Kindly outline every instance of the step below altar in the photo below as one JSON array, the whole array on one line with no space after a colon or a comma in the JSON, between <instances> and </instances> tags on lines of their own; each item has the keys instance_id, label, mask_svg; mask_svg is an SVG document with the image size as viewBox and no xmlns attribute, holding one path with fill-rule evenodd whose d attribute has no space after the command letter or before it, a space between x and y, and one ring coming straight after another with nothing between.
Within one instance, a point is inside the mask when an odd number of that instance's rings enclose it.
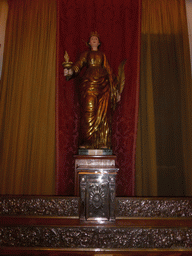
<instances>
[{"instance_id":1,"label":"step below altar","mask_svg":"<svg viewBox=\"0 0 192 256\"><path fill-rule=\"evenodd\" d=\"M0 196L0 255L98 255L96 254L114 255L191 255L192 249L192 198L155 198L151 197L147 198L127 197L124 198L116 197L115 202L115 210L116 222L100 222L96 223L89 221L83 223L80 219L80 197L18 196Z\"/></svg>"},{"instance_id":2,"label":"step below altar","mask_svg":"<svg viewBox=\"0 0 192 256\"><path fill-rule=\"evenodd\" d=\"M91 150L81 149L78 155L74 156L75 160L75 197L43 196L0 196L0 255L86 255L169 255L173 256L192 255L192 198L161 198L115 197L115 182L118 169L115 163L116 158L110 150Z\"/></svg>"}]
</instances>

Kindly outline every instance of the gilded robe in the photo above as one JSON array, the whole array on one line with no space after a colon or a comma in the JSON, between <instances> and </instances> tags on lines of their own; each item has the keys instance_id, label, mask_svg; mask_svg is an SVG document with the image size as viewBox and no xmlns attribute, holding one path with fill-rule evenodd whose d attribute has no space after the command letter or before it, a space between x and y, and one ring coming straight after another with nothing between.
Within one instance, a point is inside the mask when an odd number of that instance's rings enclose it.
<instances>
[{"instance_id":1,"label":"gilded robe","mask_svg":"<svg viewBox=\"0 0 192 256\"><path fill-rule=\"evenodd\" d=\"M84 66L86 66L86 70L80 85L81 101L81 123L80 142L80 146L91 149L96 148L111 148L111 108L115 108L117 93L117 85L116 80L113 76L109 65L104 54L99 51L87 51L82 54L77 62L72 67L74 75L79 75L78 74Z\"/></svg>"}]
</instances>

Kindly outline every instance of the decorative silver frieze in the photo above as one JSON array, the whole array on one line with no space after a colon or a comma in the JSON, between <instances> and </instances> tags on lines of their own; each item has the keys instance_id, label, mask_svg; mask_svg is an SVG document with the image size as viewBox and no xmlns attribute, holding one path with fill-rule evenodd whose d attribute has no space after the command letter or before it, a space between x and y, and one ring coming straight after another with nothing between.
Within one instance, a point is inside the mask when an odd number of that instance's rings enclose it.
<instances>
[{"instance_id":1,"label":"decorative silver frieze","mask_svg":"<svg viewBox=\"0 0 192 256\"><path fill-rule=\"evenodd\" d=\"M70 216L79 216L79 203L80 201L78 197L57 197L19 196L0 196L0 215L3 216ZM124 198L116 197L116 217L142 217L153 217L160 218L165 217L176 218L178 217L183 218L187 218L192 217L192 198L148 198L126 197ZM115 200L115 190L111 195L111 200ZM111 186L111 192L113 189Z\"/></svg>"},{"instance_id":2,"label":"decorative silver frieze","mask_svg":"<svg viewBox=\"0 0 192 256\"><path fill-rule=\"evenodd\" d=\"M51 248L90 249L88 248L97 249L122 249L126 250L135 249L158 249L183 250L192 250L192 228L146 228L134 227L130 228L116 227L101 227L103 226L95 227L57 227L27 226L29 227L21 226L12 227L0 227L0 247L20 247Z\"/></svg>"},{"instance_id":3,"label":"decorative silver frieze","mask_svg":"<svg viewBox=\"0 0 192 256\"><path fill-rule=\"evenodd\" d=\"M86 159L76 159L75 165L76 163L76 168L80 166L96 166L100 167L104 166L113 167L115 166L115 160L113 159L92 159L86 158L88 159L84 158Z\"/></svg>"},{"instance_id":4,"label":"decorative silver frieze","mask_svg":"<svg viewBox=\"0 0 192 256\"><path fill-rule=\"evenodd\" d=\"M73 197L36 197L24 196L18 197L20 196L13 197L4 196L0 197L0 215L7 216L62 216L70 216L68 217L75 216L79 217L79 198Z\"/></svg>"},{"instance_id":5,"label":"decorative silver frieze","mask_svg":"<svg viewBox=\"0 0 192 256\"><path fill-rule=\"evenodd\" d=\"M117 212L116 215L118 217L152 217L161 218L168 217L173 218L178 217L185 218L192 217L192 198L139 198L135 197L129 198L128 197L124 198L118 198L117 196L116 205Z\"/></svg>"}]
</instances>

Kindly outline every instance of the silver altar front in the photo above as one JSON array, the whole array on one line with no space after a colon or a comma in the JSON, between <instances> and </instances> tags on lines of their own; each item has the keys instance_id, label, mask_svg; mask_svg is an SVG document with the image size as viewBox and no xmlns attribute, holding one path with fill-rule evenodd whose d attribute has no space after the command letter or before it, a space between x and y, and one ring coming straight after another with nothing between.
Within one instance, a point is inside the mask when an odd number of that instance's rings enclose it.
<instances>
[{"instance_id":1,"label":"silver altar front","mask_svg":"<svg viewBox=\"0 0 192 256\"><path fill-rule=\"evenodd\" d=\"M80 197L80 220L83 221L101 222L106 221L115 221L115 206L116 184L116 177L118 170L115 165L115 155L79 155L75 157L76 186Z\"/></svg>"}]
</instances>

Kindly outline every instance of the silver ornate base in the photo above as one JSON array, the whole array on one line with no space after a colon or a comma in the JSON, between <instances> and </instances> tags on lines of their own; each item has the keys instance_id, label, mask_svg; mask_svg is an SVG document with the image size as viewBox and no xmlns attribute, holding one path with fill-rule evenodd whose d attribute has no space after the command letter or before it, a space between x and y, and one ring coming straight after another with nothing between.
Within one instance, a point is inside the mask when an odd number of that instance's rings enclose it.
<instances>
[{"instance_id":1,"label":"silver ornate base","mask_svg":"<svg viewBox=\"0 0 192 256\"><path fill-rule=\"evenodd\" d=\"M99 222L104 221L115 221L115 182L116 170L112 173L99 173L96 171L93 173L83 171L79 173L80 179L80 220L87 221L95 221Z\"/></svg>"},{"instance_id":2,"label":"silver ornate base","mask_svg":"<svg viewBox=\"0 0 192 256\"><path fill-rule=\"evenodd\" d=\"M84 159L76 159L76 168L78 184L79 188L80 202L80 220L83 221L101 222L108 221L115 221L115 197L116 179L116 175L119 169L115 167L115 156L102 156L102 158L98 158L98 156L84 156Z\"/></svg>"}]
</instances>

